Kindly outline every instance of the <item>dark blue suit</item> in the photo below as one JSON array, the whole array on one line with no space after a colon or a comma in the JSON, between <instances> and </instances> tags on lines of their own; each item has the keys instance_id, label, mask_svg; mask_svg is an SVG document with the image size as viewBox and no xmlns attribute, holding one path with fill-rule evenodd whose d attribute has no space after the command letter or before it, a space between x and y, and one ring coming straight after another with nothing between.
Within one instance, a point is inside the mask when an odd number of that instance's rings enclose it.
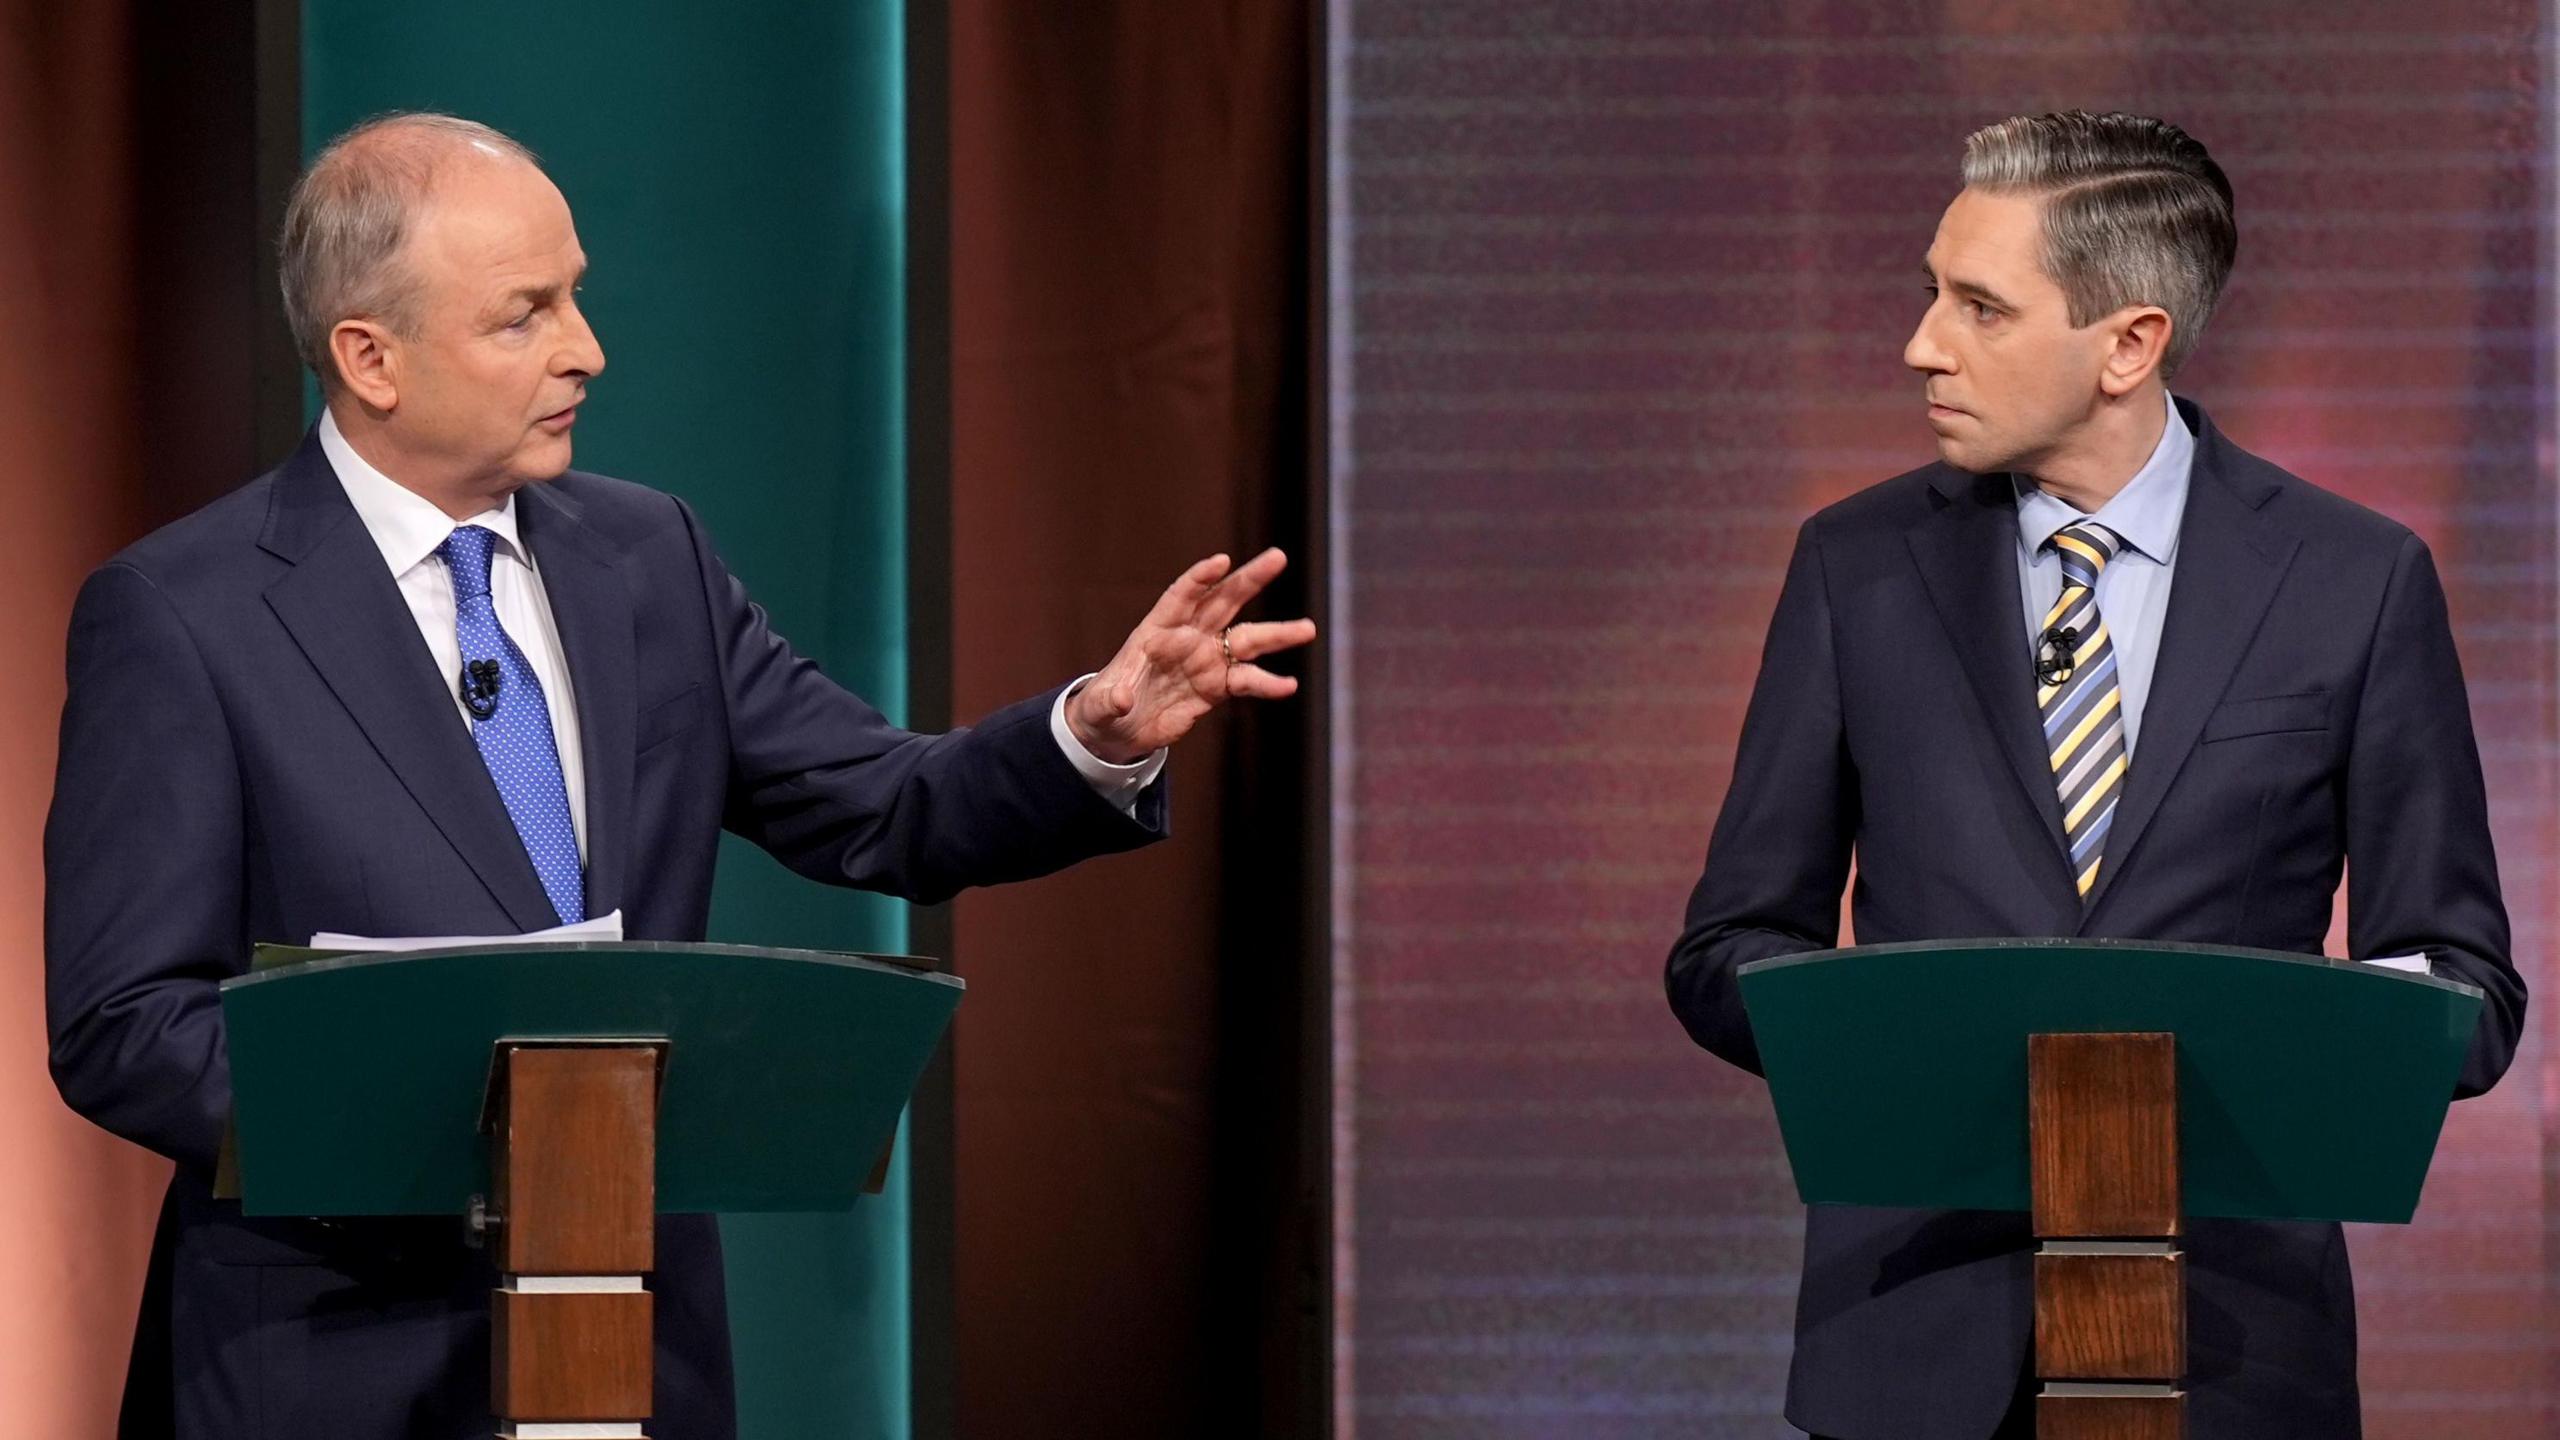
<instances>
[{"instance_id":1,"label":"dark blue suit","mask_svg":"<svg viewBox=\"0 0 2560 1440\"><path fill-rule=\"evenodd\" d=\"M154 1250L128 1395L125 1434L198 1440L452 1440L488 1434L487 1260L463 1245L458 1220L248 1222L208 1186L231 1100L216 984L243 969L253 941L301 941L320 929L384 935L518 932L556 923L538 878L393 579L313 438L280 469L126 550L88 580L74 610L58 781L46 838L48 995L54 1076L76 1111L178 1163ZM1032 877L1163 834L1163 785L1145 794L1135 823L1095 794L1054 744L1044 695L944 737L907 734L793 654L721 564L691 512L666 494L576 471L520 492L519 519L556 617L582 725L588 826L587 913L622 910L631 939L703 939L719 832L739 832L812 879L936 901L965 886ZM657 1250L657 1437L712 1440L734 1433L729 1346L716 1230L708 1217L666 1217Z\"/></svg>"},{"instance_id":2,"label":"dark blue suit","mask_svg":"<svg viewBox=\"0 0 2560 1440\"><path fill-rule=\"evenodd\" d=\"M2360 958L2428 950L2440 973L2488 993L2459 1093L2485 1091L2511 1062L2525 1009L2492 854L2480 765L2442 591L2426 548L2410 531L2241 451L2182 400L2198 446L2148 708L2097 886L2084 909L2066 861L2055 783L2043 753L2020 605L2012 482L1934 465L1856 494L1805 524L1776 610L1726 800L1666 976L1672 1007L1700 1045L1756 1074L1760 1063L1734 977L1747 961L1832 946L1853 852L1855 938L1864 943L2001 936L2136 937L2319 953L2346 861L2351 951ZM2031 1243L2024 1215L1814 1207L1809 1214L1787 1414L1800 1427L1849 1440L1984 1440L1996 1427L2028 1360ZM2339 1440L2359 1434L2354 1302L2339 1226L2205 1221L2189 1233L2190 1434L2197 1440Z\"/></svg>"}]
</instances>

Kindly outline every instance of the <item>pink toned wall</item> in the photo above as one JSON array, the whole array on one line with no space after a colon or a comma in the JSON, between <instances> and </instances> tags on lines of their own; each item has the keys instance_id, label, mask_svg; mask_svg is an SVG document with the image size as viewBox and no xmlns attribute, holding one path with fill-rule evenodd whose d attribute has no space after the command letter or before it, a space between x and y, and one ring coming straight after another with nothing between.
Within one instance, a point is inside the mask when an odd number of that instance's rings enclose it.
<instances>
[{"instance_id":1,"label":"pink toned wall","mask_svg":"<svg viewBox=\"0 0 2560 1440\"><path fill-rule=\"evenodd\" d=\"M2552 12L2534 0L2217 5L2177 0L1831 0L1709 5L1672 0L1334 0L1338 211L1333 414L1347 418L1334 478L1342 606L1327 616L1343 792L1340 1077L1345 1409L1361 1440L1758 1440L1777 1432L1803 1225L1763 1085L1694 1049L1664 1006L1661 965L1704 854L1795 525L1813 508L1931 457L1900 350L1924 301L1918 260L1953 189L1962 135L2005 114L2074 106L2165 114L2212 147L2237 189L2241 250L2230 293L2178 388L2240 444L2416 528L2443 572L2484 762L2517 959L2536 995L2521 1056L2496 1092L2453 1109L2416 1225L2353 1229L2367 1433L2378 1440L2560 1436L2560 1027L2552 949L2560 924L2560 491L2552 466Z\"/></svg>"},{"instance_id":2,"label":"pink toned wall","mask_svg":"<svg viewBox=\"0 0 2560 1440\"><path fill-rule=\"evenodd\" d=\"M150 1226L166 1165L93 1128L63 1108L46 1073L43 1005L41 829L50 790L69 604L82 575L130 535L142 511L136 429L147 420L137 400L150 335L129 301L130 211L126 14L123 6L0 0L0 513L7 560L0 568L0 663L11 695L0 711L0 1434L78 1440L111 1435Z\"/></svg>"}]
</instances>

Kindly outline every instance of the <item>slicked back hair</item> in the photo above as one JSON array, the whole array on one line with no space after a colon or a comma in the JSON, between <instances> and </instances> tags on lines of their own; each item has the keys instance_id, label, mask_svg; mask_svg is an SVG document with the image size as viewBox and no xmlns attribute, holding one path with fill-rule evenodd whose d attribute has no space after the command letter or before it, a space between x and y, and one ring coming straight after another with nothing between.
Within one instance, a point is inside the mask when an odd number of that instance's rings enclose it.
<instances>
[{"instance_id":1,"label":"slicked back hair","mask_svg":"<svg viewBox=\"0 0 2560 1440\"><path fill-rule=\"evenodd\" d=\"M2202 144L2166 121L2130 114L2071 111L2006 119L1971 134L1964 147L1963 176L1966 186L1990 193L2033 196L2041 200L2044 267L2067 297L2070 323L2077 328L2129 305L2158 305L2173 321L2161 373L2171 376L2196 349L2232 269L2238 248L2233 193L2223 172Z\"/></svg>"}]
</instances>

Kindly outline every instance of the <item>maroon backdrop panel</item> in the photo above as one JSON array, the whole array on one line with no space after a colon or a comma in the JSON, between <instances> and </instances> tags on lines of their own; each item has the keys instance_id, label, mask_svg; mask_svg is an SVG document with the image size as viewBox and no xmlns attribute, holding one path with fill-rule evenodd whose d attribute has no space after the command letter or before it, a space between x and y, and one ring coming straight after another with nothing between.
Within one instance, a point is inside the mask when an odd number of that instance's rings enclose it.
<instances>
[{"instance_id":1,"label":"maroon backdrop panel","mask_svg":"<svg viewBox=\"0 0 2560 1440\"><path fill-rule=\"evenodd\" d=\"M2415 1226L2355 1231L2371 1435L2545 1437L2556 1429L2553 995L2560 780L2547 270L2550 37L2543 8L2516 0L2260 4L1727 3L1334 0L1330 39L1336 881L1337 1418L1358 1440L1776 1436L1802 1226L1762 1085L1693 1049L1666 1011L1658 973L1717 808L1792 528L1811 508L1933 457L1901 345L1924 303L1917 271L1969 129L2007 114L2083 105L2164 114L2212 146L2239 190L2241 262L2225 307L2180 385L2245 445L2419 528L2442 565L2471 683L2520 962L2541 998L2523 1058L2496 1094L2457 1108Z\"/></svg>"}]
</instances>

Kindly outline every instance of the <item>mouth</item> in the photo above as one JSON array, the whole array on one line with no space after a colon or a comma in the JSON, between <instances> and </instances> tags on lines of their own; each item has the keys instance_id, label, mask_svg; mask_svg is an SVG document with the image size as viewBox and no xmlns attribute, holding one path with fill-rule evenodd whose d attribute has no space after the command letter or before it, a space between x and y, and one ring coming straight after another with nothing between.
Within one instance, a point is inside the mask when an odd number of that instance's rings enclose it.
<instances>
[{"instance_id":1,"label":"mouth","mask_svg":"<svg viewBox=\"0 0 2560 1440\"><path fill-rule=\"evenodd\" d=\"M567 432L574 424L580 401L535 421L537 427L557 432Z\"/></svg>"}]
</instances>

